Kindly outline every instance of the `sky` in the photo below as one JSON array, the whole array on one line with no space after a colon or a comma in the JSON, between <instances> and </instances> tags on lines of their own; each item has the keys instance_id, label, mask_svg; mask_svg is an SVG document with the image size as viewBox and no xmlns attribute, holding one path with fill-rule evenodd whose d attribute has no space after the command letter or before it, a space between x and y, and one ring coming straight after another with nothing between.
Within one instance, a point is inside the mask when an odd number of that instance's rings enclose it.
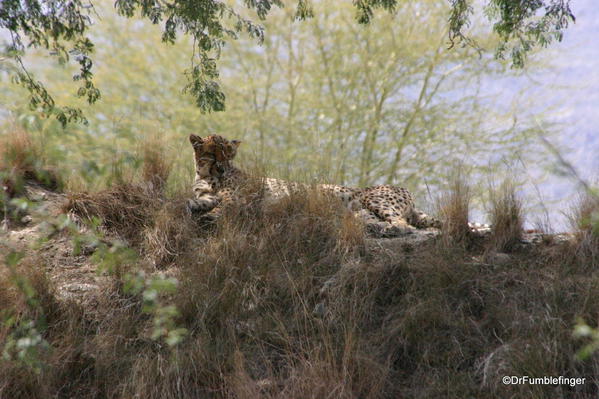
<instances>
[{"instance_id":1,"label":"sky","mask_svg":"<svg viewBox=\"0 0 599 399\"><path fill-rule=\"evenodd\" d=\"M550 117L551 121L558 123L558 135L552 139L555 146L566 160L571 163L582 178L592 181L597 180L599 173L599 9L596 5L596 0L572 0L571 6L577 21L568 28L561 43L552 45L549 50L551 59L555 66L551 71L535 77L540 83L532 88L534 96L556 107ZM558 230L565 228L565 218L560 212L575 199L573 195L578 188L571 180L550 173L538 188L555 223L553 227Z\"/></svg>"},{"instance_id":2,"label":"sky","mask_svg":"<svg viewBox=\"0 0 599 399\"><path fill-rule=\"evenodd\" d=\"M599 95L599 11L594 0L574 0L573 9L577 18L577 22L568 31L562 43L558 44L555 49L557 54L556 63L558 68L554 75L549 77L554 79L554 84L561 86L569 86L568 95L564 98L559 98L564 102L562 110L557 119L567 124L562 137L565 142L576 142L581 144L567 157L578 165L583 173L597 172L599 165L599 158L597 154L599 147ZM559 95L560 91L554 94Z\"/></svg>"}]
</instances>

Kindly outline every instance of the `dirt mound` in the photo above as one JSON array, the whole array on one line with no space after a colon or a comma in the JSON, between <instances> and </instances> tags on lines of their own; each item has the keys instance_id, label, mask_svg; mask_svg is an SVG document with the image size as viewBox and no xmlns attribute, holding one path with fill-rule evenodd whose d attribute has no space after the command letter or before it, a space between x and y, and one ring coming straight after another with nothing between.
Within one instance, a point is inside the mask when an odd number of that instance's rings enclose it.
<instances>
[{"instance_id":1,"label":"dirt mound","mask_svg":"<svg viewBox=\"0 0 599 399\"><path fill-rule=\"evenodd\" d=\"M25 197L34 204L29 213L18 222L9 222L7 228L1 233L0 248L5 254L11 251L38 252L42 255L52 282L56 287L59 298L74 299L84 302L93 302L101 285L106 283L107 278L96 274L96 265L89 259L94 249L90 247L75 248L72 238L66 233L56 234L45 240L48 234L47 218L70 212L80 218L101 217L108 222L102 225L106 232L131 244L143 247L143 233L149 233L151 242L146 245L158 253L159 262L154 259L154 265L165 265L184 249L182 243L187 239L184 230L190 230L189 225L193 223L184 211L184 201L161 201L157 206L157 198L144 188L137 186L123 186L94 195L82 193L71 195L57 193L38 184L28 184L25 188ZM366 249L368 253L393 255L407 253L434 242L442 232L435 229L426 229L393 237L377 238L376 231L370 231L371 237L366 240ZM557 244L573 240L574 234L555 234L551 235L535 232L524 234L519 248L529 248L548 243ZM491 233L487 225L478 229L472 227L472 233L482 242ZM146 231L153 212L158 213L157 222ZM500 254L487 259L497 259L507 255ZM172 224L178 220L182 220L178 227Z\"/></svg>"},{"instance_id":2,"label":"dirt mound","mask_svg":"<svg viewBox=\"0 0 599 399\"><path fill-rule=\"evenodd\" d=\"M25 189L25 197L33 204L28 208L28 213L17 222L8 222L6 228L0 234L0 252L7 253L12 251L21 252L26 256L37 256L44 266L59 299L74 299L83 303L94 302L101 285L106 283L106 277L99 276L96 272L96 267L89 258L89 252L75 250L72 238L64 232L56 234L51 231L48 220L61 214L68 196L53 191L38 185L28 184Z\"/></svg>"}]
</instances>

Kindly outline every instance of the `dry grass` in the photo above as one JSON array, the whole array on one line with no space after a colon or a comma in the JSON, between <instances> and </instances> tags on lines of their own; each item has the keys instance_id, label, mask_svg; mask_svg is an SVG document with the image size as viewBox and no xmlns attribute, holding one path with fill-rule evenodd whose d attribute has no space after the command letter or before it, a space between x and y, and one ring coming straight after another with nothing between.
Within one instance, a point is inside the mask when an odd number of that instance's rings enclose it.
<instances>
[{"instance_id":1,"label":"dry grass","mask_svg":"<svg viewBox=\"0 0 599 399\"><path fill-rule=\"evenodd\" d=\"M490 190L490 198L491 202L490 217L492 227L491 246L496 250L506 252L512 251L522 239L524 222L523 205L517 194L515 185L509 181L505 181L499 188Z\"/></svg>"},{"instance_id":2,"label":"dry grass","mask_svg":"<svg viewBox=\"0 0 599 399\"><path fill-rule=\"evenodd\" d=\"M35 300L41 304L41 313L54 313L56 305L54 298L55 294L43 267L44 263L41 256L34 255L21 261L15 270L15 274L3 264L3 268L0 274L0 303L5 304L11 304L14 311L20 316L36 317L40 315L35 312L39 309L34 309L28 306L27 299L19 290L17 286L19 284L16 279L24 281L35 293Z\"/></svg>"},{"instance_id":3,"label":"dry grass","mask_svg":"<svg viewBox=\"0 0 599 399\"><path fill-rule=\"evenodd\" d=\"M39 184L52 190L56 190L62 188L62 183L58 175L49 164L42 147L41 143L35 142L27 132L16 128L13 132L0 136L0 218L16 216L16 220L24 215L14 211L9 203L12 198L26 195L24 188L26 182Z\"/></svg>"},{"instance_id":4,"label":"dry grass","mask_svg":"<svg viewBox=\"0 0 599 399\"><path fill-rule=\"evenodd\" d=\"M471 190L467 182L467 176L464 168L457 168L451 176L448 190L438 199L438 211L443 223L443 239L448 244L460 244L464 245L468 244L469 234L470 229L468 225L469 219L470 204L472 197Z\"/></svg>"},{"instance_id":5,"label":"dry grass","mask_svg":"<svg viewBox=\"0 0 599 399\"><path fill-rule=\"evenodd\" d=\"M599 211L599 198L595 193L586 192L579 195L578 201L573 208L569 217L572 230L586 235L597 235L597 224L599 217L597 214Z\"/></svg>"},{"instance_id":6,"label":"dry grass","mask_svg":"<svg viewBox=\"0 0 599 399\"><path fill-rule=\"evenodd\" d=\"M143 315L130 299L123 299L113 291L107 291L100 299L95 312L91 313L75 302L56 299L56 293L46 273L46 268L41 257L24 259L19 266L19 275L27 280L34 293L38 306L25 305L25 295L5 276L0 276L0 285L3 295L2 317L16 317L17 322L15 330L19 331L28 320L36 320L36 326L50 346L48 350L39 351L36 357L42 364L41 370L35 371L15 359L0 359L0 398L38 398L57 397L90 398L113 396L119 392L119 380L129 372L130 360L126 358L134 356L136 344L144 340L143 331L147 316ZM0 343L5 344L8 332L3 325L0 329ZM22 337L19 332L14 338Z\"/></svg>"},{"instance_id":7,"label":"dry grass","mask_svg":"<svg viewBox=\"0 0 599 399\"><path fill-rule=\"evenodd\" d=\"M96 192L74 192L69 194L68 200L63 207L64 213L70 213L79 218L89 221L95 218L101 221L103 228L112 235L124 240L130 245L138 248L153 265L160 268L170 264L190 247L192 243L187 239L194 235L195 224L185 209L185 198L190 195L178 194L181 199L167 200L165 196L166 184L173 164L167 160L163 142L156 138L147 142L142 149L143 167L139 176L129 176L126 180L107 189Z\"/></svg>"},{"instance_id":8,"label":"dry grass","mask_svg":"<svg viewBox=\"0 0 599 399\"><path fill-rule=\"evenodd\" d=\"M153 191L162 193L163 192L172 169L172 163L167 159L167 155L164 149L166 145L165 141L156 135L154 138L143 142L143 150L141 150L143 162L142 173L142 180L148 184Z\"/></svg>"},{"instance_id":9,"label":"dry grass","mask_svg":"<svg viewBox=\"0 0 599 399\"><path fill-rule=\"evenodd\" d=\"M107 230L132 245L139 245L144 239L144 230L152 220L152 216L162 204L161 198L153 191L144 186L136 184L122 184L96 193L70 193L62 211L66 213L72 213L85 220L99 219Z\"/></svg>"},{"instance_id":10,"label":"dry grass","mask_svg":"<svg viewBox=\"0 0 599 399\"><path fill-rule=\"evenodd\" d=\"M1 136L0 145L0 171L2 174L3 184L8 186L8 192L10 196L14 196L22 194L23 184L27 181L35 182L42 185L47 188L54 190L58 189L61 185L60 179L52 167L48 164L48 160L45 155L41 143L34 142L31 136L24 130L17 129L8 135Z\"/></svg>"},{"instance_id":11,"label":"dry grass","mask_svg":"<svg viewBox=\"0 0 599 399\"><path fill-rule=\"evenodd\" d=\"M144 228L143 234L142 253L151 263L154 267L162 269L170 265L176 264L181 257L188 255L190 251L197 251L202 235L202 231L197 221L193 219L191 214L187 211L185 199L166 201L158 208L156 208L150 219L151 223L147 224Z\"/></svg>"},{"instance_id":12,"label":"dry grass","mask_svg":"<svg viewBox=\"0 0 599 399\"><path fill-rule=\"evenodd\" d=\"M0 341L4 353L15 356L15 349L8 351L4 346L9 338L18 339L26 336L27 324L31 321L38 329L45 325L52 325L56 320L62 309L55 297L55 293L48 277L43 267L43 258L37 254L32 257L24 259L11 271L2 263L2 273L0 273L0 302L2 306L0 310ZM40 377L16 360L0 360L0 397L15 398L35 398L48 395L50 391L40 384ZM38 355L42 361L48 362L52 353L48 351L40 351Z\"/></svg>"},{"instance_id":13,"label":"dry grass","mask_svg":"<svg viewBox=\"0 0 599 399\"><path fill-rule=\"evenodd\" d=\"M591 192L585 192L579 195L577 202L573 207L568 217L572 231L576 234L576 242L573 248L574 255L582 260L586 260L590 265L595 266L599 265L599 197L595 194Z\"/></svg>"},{"instance_id":14,"label":"dry grass","mask_svg":"<svg viewBox=\"0 0 599 399\"><path fill-rule=\"evenodd\" d=\"M590 272L585 259L563 255L565 246L514 253L507 264L491 265L473 262L473 254L464 245L415 247L410 253L367 252L362 227L336 202L310 189L302 189L272 206L260 205L260 185L252 181L245 190L249 200L230 206L215 226L200 225L185 212L184 198L170 199L151 194L145 184L122 186L98 193L73 196L68 208L84 217L101 216L107 230L132 242L143 256L162 268L176 266L180 286L170 299L181 312L176 322L190 333L175 349L150 339L151 319L142 312L138 298L123 297L118 289L104 291L94 312L84 312L77 304L54 302L52 286L35 285L50 306L41 308L49 326L44 335L53 349L43 360L47 366L40 375L11 361L0 360L0 397L155 398L431 398L589 398L597 396L599 356L580 363L573 360L580 343L571 336L577 317L593 321L599 307L599 275ZM587 378L587 383L575 389L566 386L534 385L504 386L500 380L505 375L561 375ZM457 181L449 198L447 212L458 237L462 237L469 198L467 187ZM0 274L0 299L14 315L24 311L19 296L6 276ZM0 330L2 343L9 330ZM43 276L42 265L34 269Z\"/></svg>"},{"instance_id":15,"label":"dry grass","mask_svg":"<svg viewBox=\"0 0 599 399\"><path fill-rule=\"evenodd\" d=\"M342 220L328 219L337 211L327 215L291 202L264 212L264 221L228 220L225 227L216 227L215 235L199 243L197 255L188 254L178 258L182 283L174 299L182 313L178 323L191 331L181 346L171 350L147 339L148 320L130 300L107 293L94 315L81 313L74 304L53 308L46 337L54 349L45 359L48 370L39 375L1 360L0 393L3 397L113 397L176 398L213 397L248 398L289 398L324 397L355 398L484 397L593 398L599 362L597 357L581 364L571 360L579 344L571 337L571 328L578 316L591 319L599 305L599 279L573 260L566 264L545 253L520 255L512 264L491 268L476 266L465 254L432 251L378 258L349 255L339 230ZM502 375L566 375L586 377L590 381L578 390L551 386L503 386ZM313 308L324 299L319 292L325 280L338 276L328 290L324 315L313 314ZM16 306L14 299L7 299L8 307Z\"/></svg>"}]
</instances>

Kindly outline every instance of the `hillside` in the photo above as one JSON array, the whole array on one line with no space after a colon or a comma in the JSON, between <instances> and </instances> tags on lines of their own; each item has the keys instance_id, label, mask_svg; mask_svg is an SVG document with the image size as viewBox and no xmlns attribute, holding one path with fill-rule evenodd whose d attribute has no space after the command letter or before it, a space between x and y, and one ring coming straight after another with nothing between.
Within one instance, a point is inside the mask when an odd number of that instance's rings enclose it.
<instances>
[{"instance_id":1,"label":"hillside","mask_svg":"<svg viewBox=\"0 0 599 399\"><path fill-rule=\"evenodd\" d=\"M525 234L510 242L497 233L456 235L459 230L429 231L393 238L375 238L340 207L310 193L301 193L265 210L253 203L232 210L215 225L205 225L185 213L185 195L168 198L150 185L134 182L94 193L76 192L61 194L27 182L22 194L31 201L27 215L11 222L2 236L2 252L21 251L22 259L6 256L0 279L4 322L0 334L5 356L0 362L0 398L94 397L193 398L201 397L276 398L469 398L596 398L599 357L595 354L581 361L574 355L586 342L572 336L577 319L595 321L599 302L596 239L582 233L569 235ZM558 376L586 378L581 385L503 385L503 376ZM84 223L99 216L103 222ZM45 237L36 247L29 245Z\"/></svg>"}]
</instances>

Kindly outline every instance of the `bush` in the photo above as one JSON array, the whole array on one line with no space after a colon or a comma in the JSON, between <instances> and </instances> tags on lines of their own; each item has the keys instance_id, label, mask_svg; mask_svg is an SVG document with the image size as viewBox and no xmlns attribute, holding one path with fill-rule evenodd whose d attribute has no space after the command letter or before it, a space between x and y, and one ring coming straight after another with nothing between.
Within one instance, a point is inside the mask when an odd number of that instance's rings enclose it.
<instances>
[{"instance_id":1,"label":"bush","mask_svg":"<svg viewBox=\"0 0 599 399\"><path fill-rule=\"evenodd\" d=\"M469 220L470 206L472 197L470 188L467 182L466 170L462 167L458 167L451 176L448 190L439 198L437 207L443 223L442 231L445 244L456 244L464 246L468 245L470 229L468 224Z\"/></svg>"},{"instance_id":2,"label":"bush","mask_svg":"<svg viewBox=\"0 0 599 399\"><path fill-rule=\"evenodd\" d=\"M524 220L522 203L517 194L515 185L509 181L505 181L497 190L491 190L491 203L490 216L492 228L491 243L493 248L499 251L511 251L522 240Z\"/></svg>"}]
</instances>

